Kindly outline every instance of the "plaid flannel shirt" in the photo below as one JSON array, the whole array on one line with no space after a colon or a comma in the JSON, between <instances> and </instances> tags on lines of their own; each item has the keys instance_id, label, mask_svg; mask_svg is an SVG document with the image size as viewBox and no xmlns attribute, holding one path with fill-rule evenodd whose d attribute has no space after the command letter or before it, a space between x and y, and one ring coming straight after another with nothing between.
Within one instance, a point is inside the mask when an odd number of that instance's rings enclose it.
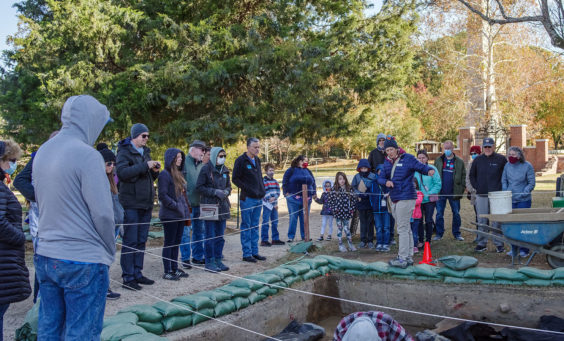
<instances>
[{"instance_id":1,"label":"plaid flannel shirt","mask_svg":"<svg viewBox=\"0 0 564 341\"><path fill-rule=\"evenodd\" d=\"M413 341L413 339L402 326L389 315L385 313L376 311L370 311L366 312L358 312L348 315L341 320L335 331L333 341L341 341L350 326L355 319L361 316L369 317L373 322L378 332L379 337L383 340L390 341Z\"/></svg>"}]
</instances>

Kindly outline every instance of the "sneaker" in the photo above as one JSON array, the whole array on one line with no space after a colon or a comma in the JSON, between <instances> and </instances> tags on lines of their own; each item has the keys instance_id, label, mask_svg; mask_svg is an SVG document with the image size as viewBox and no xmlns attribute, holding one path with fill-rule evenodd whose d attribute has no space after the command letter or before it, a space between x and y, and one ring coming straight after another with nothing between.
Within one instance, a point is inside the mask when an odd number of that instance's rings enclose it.
<instances>
[{"instance_id":1,"label":"sneaker","mask_svg":"<svg viewBox=\"0 0 564 341\"><path fill-rule=\"evenodd\" d=\"M528 257L529 253L524 251L520 251L519 256L522 258Z\"/></svg>"},{"instance_id":2,"label":"sneaker","mask_svg":"<svg viewBox=\"0 0 564 341\"><path fill-rule=\"evenodd\" d=\"M204 269L205 267L205 271L215 273L220 271L220 270L215 264L215 262L209 262L211 263L206 263Z\"/></svg>"},{"instance_id":3,"label":"sneaker","mask_svg":"<svg viewBox=\"0 0 564 341\"><path fill-rule=\"evenodd\" d=\"M291 243L293 242L293 239L287 239L289 240L286 242Z\"/></svg>"},{"instance_id":4,"label":"sneaker","mask_svg":"<svg viewBox=\"0 0 564 341\"><path fill-rule=\"evenodd\" d=\"M366 248L367 244L363 242L362 241L359 245L359 248Z\"/></svg>"},{"instance_id":5,"label":"sneaker","mask_svg":"<svg viewBox=\"0 0 564 341\"><path fill-rule=\"evenodd\" d=\"M115 300L120 298L121 294L117 293L114 292L109 289L108 289L106 297L107 300Z\"/></svg>"},{"instance_id":6,"label":"sneaker","mask_svg":"<svg viewBox=\"0 0 564 341\"><path fill-rule=\"evenodd\" d=\"M332 240L332 236L330 235L328 235L326 240L328 241Z\"/></svg>"},{"instance_id":7,"label":"sneaker","mask_svg":"<svg viewBox=\"0 0 564 341\"><path fill-rule=\"evenodd\" d=\"M483 252L487 250L487 247L485 246L477 245L474 250L476 252Z\"/></svg>"},{"instance_id":8,"label":"sneaker","mask_svg":"<svg viewBox=\"0 0 564 341\"><path fill-rule=\"evenodd\" d=\"M370 242L367 244L367 248L372 249L374 248L374 243Z\"/></svg>"},{"instance_id":9,"label":"sneaker","mask_svg":"<svg viewBox=\"0 0 564 341\"><path fill-rule=\"evenodd\" d=\"M136 281L138 284L147 285L152 285L156 282L155 281L148 278L144 276L140 277L142 278L136 279Z\"/></svg>"},{"instance_id":10,"label":"sneaker","mask_svg":"<svg viewBox=\"0 0 564 341\"><path fill-rule=\"evenodd\" d=\"M178 269L173 273L180 278L186 278L190 276L187 273L180 269Z\"/></svg>"},{"instance_id":11,"label":"sneaker","mask_svg":"<svg viewBox=\"0 0 564 341\"><path fill-rule=\"evenodd\" d=\"M459 235L460 236L456 236L455 239L458 241L464 241L464 238L463 237Z\"/></svg>"},{"instance_id":12,"label":"sneaker","mask_svg":"<svg viewBox=\"0 0 564 341\"><path fill-rule=\"evenodd\" d=\"M318 241L322 241L325 239L323 238L325 237L321 236L316 240Z\"/></svg>"},{"instance_id":13,"label":"sneaker","mask_svg":"<svg viewBox=\"0 0 564 341\"><path fill-rule=\"evenodd\" d=\"M265 261L266 259L267 258L258 254L256 255L252 255L253 258L260 261Z\"/></svg>"},{"instance_id":14,"label":"sneaker","mask_svg":"<svg viewBox=\"0 0 564 341\"><path fill-rule=\"evenodd\" d=\"M413 266L414 262L412 258L408 258L406 261L408 266Z\"/></svg>"},{"instance_id":15,"label":"sneaker","mask_svg":"<svg viewBox=\"0 0 564 341\"><path fill-rule=\"evenodd\" d=\"M389 261L389 265L393 267L397 267L402 268L404 269L408 267L408 265L407 261L402 259L398 257Z\"/></svg>"},{"instance_id":16,"label":"sneaker","mask_svg":"<svg viewBox=\"0 0 564 341\"><path fill-rule=\"evenodd\" d=\"M390 252L390 246L388 245L383 245L381 249L382 252Z\"/></svg>"},{"instance_id":17,"label":"sneaker","mask_svg":"<svg viewBox=\"0 0 564 341\"><path fill-rule=\"evenodd\" d=\"M440 241L442 238L442 236L434 236L432 239L432 241Z\"/></svg>"},{"instance_id":18,"label":"sneaker","mask_svg":"<svg viewBox=\"0 0 564 341\"><path fill-rule=\"evenodd\" d=\"M124 288L130 290L140 290L143 288L136 282L138 281L133 280L132 281L124 282L122 286Z\"/></svg>"},{"instance_id":19,"label":"sneaker","mask_svg":"<svg viewBox=\"0 0 564 341\"><path fill-rule=\"evenodd\" d=\"M420 242L417 244L417 248L423 248L424 247L424 243Z\"/></svg>"},{"instance_id":20,"label":"sneaker","mask_svg":"<svg viewBox=\"0 0 564 341\"><path fill-rule=\"evenodd\" d=\"M507 256L512 257L513 257L513 253L511 249L510 251L506 253Z\"/></svg>"},{"instance_id":21,"label":"sneaker","mask_svg":"<svg viewBox=\"0 0 564 341\"><path fill-rule=\"evenodd\" d=\"M377 244L375 247L375 251L382 251L382 249L383 245L381 244Z\"/></svg>"},{"instance_id":22,"label":"sneaker","mask_svg":"<svg viewBox=\"0 0 564 341\"><path fill-rule=\"evenodd\" d=\"M192 258L192 263L194 264L201 265L205 265L205 261L204 259L200 260L195 260L197 259Z\"/></svg>"},{"instance_id":23,"label":"sneaker","mask_svg":"<svg viewBox=\"0 0 564 341\"><path fill-rule=\"evenodd\" d=\"M170 272L167 273L165 273L162 277L163 279L168 280L178 281L181 278L174 273Z\"/></svg>"},{"instance_id":24,"label":"sneaker","mask_svg":"<svg viewBox=\"0 0 564 341\"><path fill-rule=\"evenodd\" d=\"M342 252L347 252L347 250L345 246L343 245L339 245L339 251Z\"/></svg>"},{"instance_id":25,"label":"sneaker","mask_svg":"<svg viewBox=\"0 0 564 341\"><path fill-rule=\"evenodd\" d=\"M419 252L419 249L416 247L413 248L413 253L415 254Z\"/></svg>"},{"instance_id":26,"label":"sneaker","mask_svg":"<svg viewBox=\"0 0 564 341\"><path fill-rule=\"evenodd\" d=\"M391 240L390 245L396 245L396 241L395 240Z\"/></svg>"},{"instance_id":27,"label":"sneaker","mask_svg":"<svg viewBox=\"0 0 564 341\"><path fill-rule=\"evenodd\" d=\"M262 241L260 245L261 246L265 247L269 247L273 245L269 242L267 241Z\"/></svg>"},{"instance_id":28,"label":"sneaker","mask_svg":"<svg viewBox=\"0 0 564 341\"><path fill-rule=\"evenodd\" d=\"M504 246L502 245L496 247L496 252L499 253L503 253L505 250Z\"/></svg>"},{"instance_id":29,"label":"sneaker","mask_svg":"<svg viewBox=\"0 0 564 341\"><path fill-rule=\"evenodd\" d=\"M258 261L255 258L251 257L243 257L243 259L242 260L246 262L255 263Z\"/></svg>"},{"instance_id":30,"label":"sneaker","mask_svg":"<svg viewBox=\"0 0 564 341\"><path fill-rule=\"evenodd\" d=\"M273 240L272 243L272 245L285 245L285 242L278 240Z\"/></svg>"},{"instance_id":31,"label":"sneaker","mask_svg":"<svg viewBox=\"0 0 564 341\"><path fill-rule=\"evenodd\" d=\"M351 251L357 251L357 250L353 244L351 243L349 243L349 247Z\"/></svg>"},{"instance_id":32,"label":"sneaker","mask_svg":"<svg viewBox=\"0 0 564 341\"><path fill-rule=\"evenodd\" d=\"M191 269L193 267L190 265L190 261L189 260L187 261L182 261L182 263L181 264L183 268L187 269Z\"/></svg>"},{"instance_id":33,"label":"sneaker","mask_svg":"<svg viewBox=\"0 0 564 341\"><path fill-rule=\"evenodd\" d=\"M228 271L230 268L225 265L221 262L221 260L217 261L216 260L216 265L219 270L222 271Z\"/></svg>"}]
</instances>

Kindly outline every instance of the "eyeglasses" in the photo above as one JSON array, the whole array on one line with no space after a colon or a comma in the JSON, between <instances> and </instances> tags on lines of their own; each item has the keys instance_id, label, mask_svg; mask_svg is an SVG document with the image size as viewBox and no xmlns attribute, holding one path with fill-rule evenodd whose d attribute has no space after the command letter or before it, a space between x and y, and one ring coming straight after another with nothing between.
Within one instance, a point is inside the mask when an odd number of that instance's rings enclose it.
<instances>
[{"instance_id":1,"label":"eyeglasses","mask_svg":"<svg viewBox=\"0 0 564 341\"><path fill-rule=\"evenodd\" d=\"M483 146L483 148L492 148L492 146Z\"/></svg>"},{"instance_id":2,"label":"eyeglasses","mask_svg":"<svg viewBox=\"0 0 564 341\"><path fill-rule=\"evenodd\" d=\"M116 165L115 164L115 162L106 162L105 165L108 167Z\"/></svg>"},{"instance_id":3,"label":"eyeglasses","mask_svg":"<svg viewBox=\"0 0 564 341\"><path fill-rule=\"evenodd\" d=\"M227 156L225 155L220 155L217 157L221 158L225 158Z\"/></svg>"},{"instance_id":4,"label":"eyeglasses","mask_svg":"<svg viewBox=\"0 0 564 341\"><path fill-rule=\"evenodd\" d=\"M150 135L148 134L142 134L141 137L145 139L145 138L149 138Z\"/></svg>"}]
</instances>

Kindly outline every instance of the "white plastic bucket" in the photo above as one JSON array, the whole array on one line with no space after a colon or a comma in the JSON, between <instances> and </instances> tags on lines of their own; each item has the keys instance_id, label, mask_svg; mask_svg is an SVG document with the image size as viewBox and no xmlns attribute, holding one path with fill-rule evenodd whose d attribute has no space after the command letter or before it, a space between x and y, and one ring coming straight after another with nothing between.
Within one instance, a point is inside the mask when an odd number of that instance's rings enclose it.
<instances>
[{"instance_id":1,"label":"white plastic bucket","mask_svg":"<svg viewBox=\"0 0 564 341\"><path fill-rule=\"evenodd\" d=\"M507 214L512 212L512 191L497 191L488 193L489 202L490 206L490 214Z\"/></svg>"}]
</instances>

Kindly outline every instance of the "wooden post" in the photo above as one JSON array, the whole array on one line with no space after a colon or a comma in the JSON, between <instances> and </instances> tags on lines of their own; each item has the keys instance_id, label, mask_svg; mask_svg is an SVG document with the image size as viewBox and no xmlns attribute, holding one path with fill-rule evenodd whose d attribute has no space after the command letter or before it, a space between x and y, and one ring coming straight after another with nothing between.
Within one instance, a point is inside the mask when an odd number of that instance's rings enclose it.
<instances>
[{"instance_id":1,"label":"wooden post","mask_svg":"<svg viewBox=\"0 0 564 341\"><path fill-rule=\"evenodd\" d=\"M310 239L309 228L309 219L308 198L308 194L307 185L303 183L302 188L302 192L304 215L304 224L305 236L305 240L307 243Z\"/></svg>"}]
</instances>

